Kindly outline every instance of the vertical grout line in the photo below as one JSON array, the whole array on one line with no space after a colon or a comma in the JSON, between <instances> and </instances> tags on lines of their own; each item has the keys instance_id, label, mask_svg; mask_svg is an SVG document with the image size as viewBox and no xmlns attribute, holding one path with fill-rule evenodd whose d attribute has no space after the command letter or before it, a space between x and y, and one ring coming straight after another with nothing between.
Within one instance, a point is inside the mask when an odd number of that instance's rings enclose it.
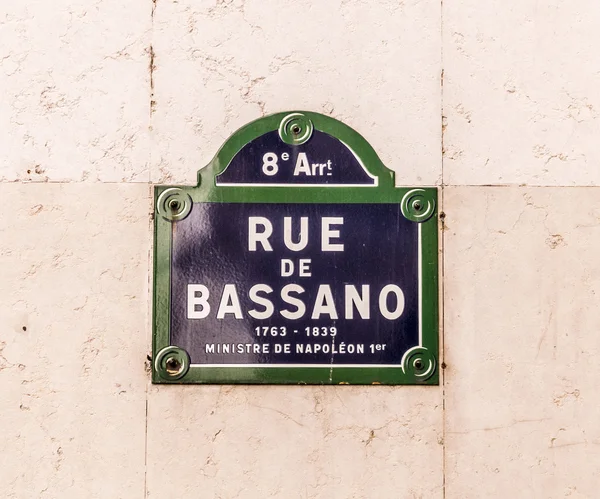
<instances>
[{"instance_id":1,"label":"vertical grout line","mask_svg":"<svg viewBox=\"0 0 600 499\"><path fill-rule=\"evenodd\" d=\"M149 222L149 245L147 255L148 266L147 291L148 301L147 299L146 344L152 341L152 296L153 274L153 250L152 246L153 236L153 219L151 215ZM149 394L150 380L146 379L145 399L145 425L144 448L144 488L143 495L144 499L148 496L147 480L148 478L148 432L149 420L148 416L149 400ZM148 186L149 208L149 213L153 212L153 204L152 187L150 183ZM151 373L152 369L152 349L148 358L149 364L145 373Z\"/></svg>"},{"instance_id":2,"label":"vertical grout line","mask_svg":"<svg viewBox=\"0 0 600 499\"><path fill-rule=\"evenodd\" d=\"M441 369L442 391L442 498L446 499L446 401L445 378L445 278L445 236L444 191L445 186L444 169L445 146L444 139L447 121L444 111L444 74L445 70L444 63L444 0L440 0L440 62L441 66L440 81L440 99L441 121L441 191L440 195L441 203L441 236L440 240L441 246L441 267L440 290L441 295L440 299L441 307Z\"/></svg>"},{"instance_id":3,"label":"vertical grout line","mask_svg":"<svg viewBox=\"0 0 600 499\"><path fill-rule=\"evenodd\" d=\"M440 198L441 211L440 216L441 220L440 257L440 267L441 271L440 284L440 292L441 314L440 322L441 326L441 367L442 399L442 456L443 492L442 497L445 499L446 495L446 408L445 361L445 235L446 231L445 220L444 203L445 199L443 186L442 188Z\"/></svg>"},{"instance_id":4,"label":"vertical grout line","mask_svg":"<svg viewBox=\"0 0 600 499\"><path fill-rule=\"evenodd\" d=\"M148 149L148 192L150 208L149 213L153 213L152 163L153 125L153 116L155 107L154 92L154 82L155 56L153 44L154 24L155 13L156 13L157 0L151 0L152 4L150 14L150 42L148 51L149 55L149 94L150 99L149 108L149 117L148 132L150 136L150 143ZM153 256L152 218L150 218L149 231L149 245L147 257L148 265L148 286L147 290L148 302L146 328L146 342L152 341L151 334L148 338L148 332L152 330L152 296ZM148 434L149 418L148 414L149 402L149 387L150 381L146 379L145 402L145 425L144 448L144 483L143 498L146 499L148 495Z\"/></svg>"},{"instance_id":5,"label":"vertical grout line","mask_svg":"<svg viewBox=\"0 0 600 499\"><path fill-rule=\"evenodd\" d=\"M153 269L154 262L153 259L153 212L154 206L153 187L149 183L147 192L149 203L149 211L150 217L148 226L149 234L149 242L147 255L148 265L147 292L148 299L147 301L146 340L147 344L152 344L152 339L153 303L152 299L153 279L154 274ZM146 379L145 428L144 459L144 499L148 496L147 480L148 476L148 439L149 417L149 394L152 380ZM152 369L152 347L150 347L150 353L147 358L148 362L146 372L151 375Z\"/></svg>"},{"instance_id":6,"label":"vertical grout line","mask_svg":"<svg viewBox=\"0 0 600 499\"><path fill-rule=\"evenodd\" d=\"M144 456L144 499L147 497L147 476L148 454L148 382L146 382L146 393L145 416L145 422L146 420L145 429L145 435Z\"/></svg>"},{"instance_id":7,"label":"vertical grout line","mask_svg":"<svg viewBox=\"0 0 600 499\"><path fill-rule=\"evenodd\" d=\"M153 119L156 103L154 96L155 80L154 82L155 60L155 53L153 45L154 23L157 5L157 0L151 0L152 4L151 10L150 37L150 43L148 51L149 55L149 83L150 87L149 118L149 127L148 127L150 136L149 153L148 179L150 184L152 184L152 146L153 142L152 138L153 134Z\"/></svg>"}]
</instances>

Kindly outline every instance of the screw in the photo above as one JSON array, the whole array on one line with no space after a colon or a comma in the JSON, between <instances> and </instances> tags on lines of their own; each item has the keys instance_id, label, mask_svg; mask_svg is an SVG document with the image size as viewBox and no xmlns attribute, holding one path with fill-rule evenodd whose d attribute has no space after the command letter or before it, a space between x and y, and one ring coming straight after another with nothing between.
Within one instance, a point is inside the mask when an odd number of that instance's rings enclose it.
<instances>
[{"instance_id":1,"label":"screw","mask_svg":"<svg viewBox=\"0 0 600 499\"><path fill-rule=\"evenodd\" d=\"M420 211L422 209L422 205L420 201L415 201L413 204L414 209L418 211Z\"/></svg>"},{"instance_id":2,"label":"screw","mask_svg":"<svg viewBox=\"0 0 600 499\"><path fill-rule=\"evenodd\" d=\"M169 206L172 211L177 211L180 209L180 205L181 205L179 201L175 199L171 199L173 200L169 201Z\"/></svg>"},{"instance_id":3,"label":"screw","mask_svg":"<svg viewBox=\"0 0 600 499\"><path fill-rule=\"evenodd\" d=\"M182 368L182 363L177 359L173 357L169 357L165 362L166 370L169 375L176 375L180 373Z\"/></svg>"},{"instance_id":4,"label":"screw","mask_svg":"<svg viewBox=\"0 0 600 499\"><path fill-rule=\"evenodd\" d=\"M414 362L414 366L417 370L421 370L423 367L423 362L419 359L418 359Z\"/></svg>"},{"instance_id":5,"label":"screw","mask_svg":"<svg viewBox=\"0 0 600 499\"><path fill-rule=\"evenodd\" d=\"M291 129L293 134L298 135L300 133L301 129L299 125L295 124L296 125L293 125Z\"/></svg>"}]
</instances>

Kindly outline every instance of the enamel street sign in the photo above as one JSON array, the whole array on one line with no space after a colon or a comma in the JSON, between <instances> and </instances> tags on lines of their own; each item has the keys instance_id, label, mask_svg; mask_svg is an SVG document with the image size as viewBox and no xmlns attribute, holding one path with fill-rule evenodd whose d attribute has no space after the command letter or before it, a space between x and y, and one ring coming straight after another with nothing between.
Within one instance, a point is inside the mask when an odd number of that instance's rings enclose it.
<instances>
[{"instance_id":1,"label":"enamel street sign","mask_svg":"<svg viewBox=\"0 0 600 499\"><path fill-rule=\"evenodd\" d=\"M153 383L409 384L438 384L438 233L436 188L395 187L393 172L385 168L370 145L357 132L330 117L308 112L290 112L268 116L241 128L225 143L211 163L199 172L197 187L156 186L155 191L153 359Z\"/></svg>"}]
</instances>

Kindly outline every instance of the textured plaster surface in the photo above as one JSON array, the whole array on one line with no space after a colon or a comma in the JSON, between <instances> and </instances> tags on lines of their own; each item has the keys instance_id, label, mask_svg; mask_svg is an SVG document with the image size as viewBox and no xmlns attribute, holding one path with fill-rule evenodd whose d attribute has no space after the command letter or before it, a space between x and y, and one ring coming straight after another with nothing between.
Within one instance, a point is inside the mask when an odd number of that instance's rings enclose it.
<instances>
[{"instance_id":1,"label":"textured plaster surface","mask_svg":"<svg viewBox=\"0 0 600 499\"><path fill-rule=\"evenodd\" d=\"M98 181L147 182L149 178L149 94L148 48L151 8L148 0L104 0L92 2L88 0L60 0L49 2L42 0L7 0L0 3L0 181Z\"/></svg>"},{"instance_id":2,"label":"textured plaster surface","mask_svg":"<svg viewBox=\"0 0 600 499\"><path fill-rule=\"evenodd\" d=\"M152 182L196 183L196 171L207 164L227 137L239 127L266 114L296 109L320 112L341 120L361 133L374 147L386 165L397 172L397 184L433 185L441 181L440 110L440 3L414 0L369 2L357 0L338 0L323 2L283 2L276 0L221 0L215 1L159 0L156 4L152 42L154 53L154 88L152 126Z\"/></svg>"},{"instance_id":3,"label":"textured plaster surface","mask_svg":"<svg viewBox=\"0 0 600 499\"><path fill-rule=\"evenodd\" d=\"M600 408L597 390L599 380L600 282L600 195L595 188L470 188L445 189L446 234L445 239L445 303L446 371L445 400L446 428L446 498L508 497L521 498L593 498L598 496L598 470L600 466Z\"/></svg>"},{"instance_id":4,"label":"textured plaster surface","mask_svg":"<svg viewBox=\"0 0 600 499\"><path fill-rule=\"evenodd\" d=\"M595 0L537 2L380 0L277 2L273 0L56 0L3 1L0 7L0 385L0 497L11 499L179 497L234 498L596 498L600 450L600 410L597 405L600 268L598 261L600 214L600 60L597 55L600 4ZM446 382L440 387L151 386L145 357L150 350L151 183L196 183L196 173L237 128L264 115L290 109L322 112L349 124L366 138L397 176L397 185L440 185L440 210L446 211L443 262Z\"/></svg>"},{"instance_id":5,"label":"textured plaster surface","mask_svg":"<svg viewBox=\"0 0 600 499\"><path fill-rule=\"evenodd\" d=\"M0 498L141 498L144 482L144 452L147 374L143 366L147 349L148 251L148 186L140 184L42 184L0 183L0 267L2 271L0 284L0 377L0 448Z\"/></svg>"},{"instance_id":6,"label":"textured plaster surface","mask_svg":"<svg viewBox=\"0 0 600 499\"><path fill-rule=\"evenodd\" d=\"M444 184L517 184L563 186L600 185L600 149L597 144L600 133L600 66L598 28L600 21L600 3L596 0L555 0L548 2L529 0L510 2L503 0L463 0L443 2L444 111L446 128L444 136Z\"/></svg>"},{"instance_id":7,"label":"textured plaster surface","mask_svg":"<svg viewBox=\"0 0 600 499\"><path fill-rule=\"evenodd\" d=\"M400 389L388 387L301 387L217 386L189 387L155 386L150 389L148 408L148 497L196 497L196 491L202 490L203 497L242 498L287 497L308 498L422 498L442 498L442 396L438 387L407 387Z\"/></svg>"}]
</instances>

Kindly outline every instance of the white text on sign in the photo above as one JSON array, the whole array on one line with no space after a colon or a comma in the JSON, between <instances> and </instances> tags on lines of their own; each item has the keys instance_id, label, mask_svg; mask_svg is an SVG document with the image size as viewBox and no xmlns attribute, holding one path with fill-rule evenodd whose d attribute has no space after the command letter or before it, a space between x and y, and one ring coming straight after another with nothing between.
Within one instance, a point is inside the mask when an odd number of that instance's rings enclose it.
<instances>
[{"instance_id":1,"label":"white text on sign","mask_svg":"<svg viewBox=\"0 0 600 499\"><path fill-rule=\"evenodd\" d=\"M371 285L365 284L358 286L351 284L345 284L343 294L343 313L339 312L334 297L334 291L330 284L318 284L314 300L307 304L302 296L307 290L299 284L291 283L283 286L278 292L280 301L287 307L277 311L280 316L289 320L301 320L309 311L311 320L318 320L325 316L332 320L358 318L365 320L371 319ZM267 217L252 216L248 217L248 252L272 252L273 223ZM402 314L405 307L405 298L402 290L397 284L384 284L378 291L377 304L380 315L387 320L397 320ZM309 217L300 217L299 223L290 217L284 217L282 238L285 248L294 252L299 252L307 248L311 235L309 231ZM341 232L344 224L344 217L321 217L319 227L321 253L344 252L345 248ZM266 283L258 283L248 289L248 299L259 308L252 308L246 311L247 316L259 320L268 320L276 313L272 298L273 288ZM216 303L211 307L211 292L205 284L188 284L187 295L187 319L203 319L209 317ZM216 310L216 319L223 319L230 317L240 320L245 318L236 284L223 284ZM284 257L280 262L280 276L291 277L295 274L299 277L311 277L311 259L304 258L297 261ZM298 237L293 237L292 226L299 226Z\"/></svg>"},{"instance_id":2,"label":"white text on sign","mask_svg":"<svg viewBox=\"0 0 600 499\"><path fill-rule=\"evenodd\" d=\"M307 154L303 152L297 154L293 176L332 176L333 172L332 160L328 160L324 163L310 162ZM275 176L279 170L279 158L277 154L272 152L268 152L263 155L262 172L268 176ZM281 153L281 160L285 161L289 161L290 157L288 153Z\"/></svg>"}]
</instances>

